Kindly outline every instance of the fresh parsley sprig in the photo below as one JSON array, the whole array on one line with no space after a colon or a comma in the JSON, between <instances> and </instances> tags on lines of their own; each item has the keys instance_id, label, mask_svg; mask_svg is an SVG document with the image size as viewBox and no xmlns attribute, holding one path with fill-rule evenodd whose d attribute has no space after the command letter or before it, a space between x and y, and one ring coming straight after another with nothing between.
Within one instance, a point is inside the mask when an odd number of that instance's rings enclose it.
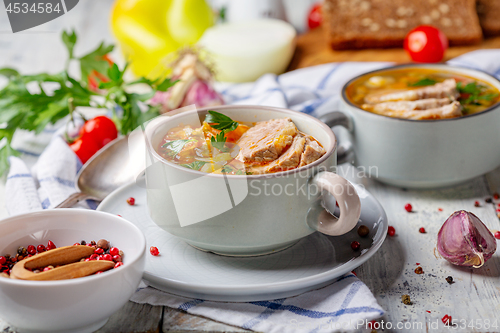
<instances>
[{"instance_id":1,"label":"fresh parsley sprig","mask_svg":"<svg viewBox=\"0 0 500 333\"><path fill-rule=\"evenodd\" d=\"M207 122L212 127L219 130L223 130L227 132L229 132L234 130L239 126L238 122L233 121L231 118L223 114L219 113L215 111L208 111L208 114L206 115L205 122Z\"/></svg>"},{"instance_id":2,"label":"fresh parsley sprig","mask_svg":"<svg viewBox=\"0 0 500 333\"><path fill-rule=\"evenodd\" d=\"M74 51L78 39L75 31L68 32L64 31L62 35L62 40L68 52L68 57L63 71L55 74L42 73L34 75L21 75L17 70L10 68L0 68L0 76L7 78L8 82L0 91L0 147L0 177L9 168L8 157L20 154L11 147L12 139L17 130L24 130L39 133L49 124L53 124L74 112L75 108L87 106L113 109L113 118L121 134L127 134L148 120L159 114L159 106L151 106L146 102L152 97L156 91L166 91L177 82L166 79L151 80L144 78L128 83L123 78L127 65L122 70L115 64L110 65L107 55L115 46L102 43L94 50L80 57L76 56ZM151 88L151 92L146 94L129 93L128 86L142 82ZM80 80L73 76L68 72L69 64L73 61L79 62L80 72ZM91 89L90 78L97 82L99 89ZM57 86L48 92L47 83ZM38 89L33 90L33 86Z\"/></svg>"},{"instance_id":3,"label":"fresh parsley sprig","mask_svg":"<svg viewBox=\"0 0 500 333\"><path fill-rule=\"evenodd\" d=\"M227 148L225 147L226 139L225 134L229 132L234 131L240 124L229 117L223 114L210 110L206 116L205 121L212 127L221 131L215 136L211 136L211 142L212 146L222 151L227 151Z\"/></svg>"}]
</instances>

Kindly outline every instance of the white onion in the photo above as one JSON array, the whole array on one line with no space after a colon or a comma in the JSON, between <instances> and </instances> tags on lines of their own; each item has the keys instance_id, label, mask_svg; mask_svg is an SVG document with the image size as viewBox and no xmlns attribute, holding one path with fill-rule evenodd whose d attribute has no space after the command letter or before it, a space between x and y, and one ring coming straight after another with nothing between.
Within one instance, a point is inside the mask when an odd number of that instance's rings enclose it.
<instances>
[{"instance_id":1,"label":"white onion","mask_svg":"<svg viewBox=\"0 0 500 333\"><path fill-rule=\"evenodd\" d=\"M295 46L294 40L296 33L292 25L280 20L270 19L261 19L234 23L226 23L207 29L198 43L209 52L215 64L216 79L220 81L237 82L246 82L255 80L264 74L269 73L280 74L286 69L292 57Z\"/></svg>"}]
</instances>

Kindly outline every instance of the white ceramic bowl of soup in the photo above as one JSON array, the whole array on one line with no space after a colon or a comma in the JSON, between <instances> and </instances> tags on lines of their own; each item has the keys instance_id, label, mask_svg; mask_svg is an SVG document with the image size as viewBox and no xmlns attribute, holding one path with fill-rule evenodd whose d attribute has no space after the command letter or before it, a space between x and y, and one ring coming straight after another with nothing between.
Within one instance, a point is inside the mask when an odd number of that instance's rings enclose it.
<instances>
[{"instance_id":1,"label":"white ceramic bowl of soup","mask_svg":"<svg viewBox=\"0 0 500 333\"><path fill-rule=\"evenodd\" d=\"M317 119L303 113L279 108L256 106L218 106L156 119L146 127L150 165L146 169L147 202L151 218L160 227L199 249L225 255L246 256L267 254L289 247L302 238L318 230L329 235L341 235L351 230L357 223L360 212L360 202L354 187L345 179L335 174L337 142L331 129ZM168 161L158 154L158 148L167 132L181 124L197 127L207 114L207 110L213 110L228 116L236 121L247 123L290 117L300 131L312 136L322 144L326 152L321 158L310 164L300 168L276 173L257 175L226 175L196 171ZM340 220L330 215L319 221L315 213L323 198L330 211L335 211L335 198L340 208Z\"/></svg>"},{"instance_id":2,"label":"white ceramic bowl of soup","mask_svg":"<svg viewBox=\"0 0 500 333\"><path fill-rule=\"evenodd\" d=\"M365 111L351 101L347 94L348 87L355 81L366 75L382 75L389 69L431 69L476 79L486 83L500 91L500 81L489 74L476 70L449 66L442 64L431 65L427 64L411 64L382 69L361 75L347 82L342 89L342 111L329 114L321 118L330 126L342 125L349 129L355 158L353 164L361 168L372 177L389 184L401 187L414 188L437 188L458 184L489 172L500 165L500 104L497 103L480 112L455 118L428 120L413 120L394 118Z\"/></svg>"},{"instance_id":3,"label":"white ceramic bowl of soup","mask_svg":"<svg viewBox=\"0 0 500 333\"><path fill-rule=\"evenodd\" d=\"M146 241L141 231L131 223L116 215L97 211L78 209L56 209L18 215L0 221L0 255L10 254L14 255L19 246L46 244L50 239L59 247L71 245L76 242L105 239L124 252L122 266L105 272L101 274L67 280L51 281L34 281L18 280L0 277L0 317L15 328L19 332L94 332L106 323L109 317L126 303L135 291L141 280L145 265Z\"/></svg>"}]
</instances>

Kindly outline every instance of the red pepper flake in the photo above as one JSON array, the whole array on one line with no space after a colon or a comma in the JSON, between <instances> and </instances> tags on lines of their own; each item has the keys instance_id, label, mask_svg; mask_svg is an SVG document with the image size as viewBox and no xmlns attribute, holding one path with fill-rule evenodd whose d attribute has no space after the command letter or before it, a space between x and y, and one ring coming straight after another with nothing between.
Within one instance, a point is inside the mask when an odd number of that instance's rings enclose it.
<instances>
[{"instance_id":1,"label":"red pepper flake","mask_svg":"<svg viewBox=\"0 0 500 333\"><path fill-rule=\"evenodd\" d=\"M126 201L130 206L131 204L131 206L135 204L135 198L131 197L127 199Z\"/></svg>"},{"instance_id":2,"label":"red pepper flake","mask_svg":"<svg viewBox=\"0 0 500 333\"><path fill-rule=\"evenodd\" d=\"M404 207L407 212L412 212L412 205L409 203L407 203Z\"/></svg>"},{"instance_id":3,"label":"red pepper flake","mask_svg":"<svg viewBox=\"0 0 500 333\"><path fill-rule=\"evenodd\" d=\"M417 262L416 265L419 266L421 264Z\"/></svg>"},{"instance_id":4,"label":"red pepper flake","mask_svg":"<svg viewBox=\"0 0 500 333\"><path fill-rule=\"evenodd\" d=\"M500 199L500 195L496 192L493 194L493 198L496 200Z\"/></svg>"},{"instance_id":5,"label":"red pepper flake","mask_svg":"<svg viewBox=\"0 0 500 333\"><path fill-rule=\"evenodd\" d=\"M389 226L388 228L388 232L387 232L390 237L391 235L391 237L395 235L395 231L396 232L394 227L393 226Z\"/></svg>"},{"instance_id":6,"label":"red pepper flake","mask_svg":"<svg viewBox=\"0 0 500 333\"><path fill-rule=\"evenodd\" d=\"M500 231L496 231L498 232L495 232L494 236L496 239L500 239Z\"/></svg>"},{"instance_id":7,"label":"red pepper flake","mask_svg":"<svg viewBox=\"0 0 500 333\"><path fill-rule=\"evenodd\" d=\"M442 320L443 324L447 325L445 326L449 326L451 325L452 317L446 314L446 315L443 316L441 320Z\"/></svg>"},{"instance_id":8,"label":"red pepper flake","mask_svg":"<svg viewBox=\"0 0 500 333\"><path fill-rule=\"evenodd\" d=\"M419 227L419 232L422 233L426 233L426 232L425 228L421 227L420 229Z\"/></svg>"},{"instance_id":9,"label":"red pepper flake","mask_svg":"<svg viewBox=\"0 0 500 333\"><path fill-rule=\"evenodd\" d=\"M479 201L475 201L474 204L475 207L480 207L480 205Z\"/></svg>"},{"instance_id":10,"label":"red pepper flake","mask_svg":"<svg viewBox=\"0 0 500 333\"><path fill-rule=\"evenodd\" d=\"M427 313L431 313L431 311L426 310Z\"/></svg>"},{"instance_id":11,"label":"red pepper flake","mask_svg":"<svg viewBox=\"0 0 500 333\"><path fill-rule=\"evenodd\" d=\"M438 211L441 212L444 210L442 208L438 208Z\"/></svg>"}]
</instances>

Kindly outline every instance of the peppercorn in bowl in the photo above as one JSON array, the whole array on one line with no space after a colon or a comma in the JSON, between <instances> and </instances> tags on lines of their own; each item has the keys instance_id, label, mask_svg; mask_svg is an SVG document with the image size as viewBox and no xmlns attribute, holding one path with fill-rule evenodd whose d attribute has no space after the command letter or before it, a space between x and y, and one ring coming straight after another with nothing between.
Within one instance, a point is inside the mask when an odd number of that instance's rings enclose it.
<instances>
[{"instance_id":1,"label":"peppercorn in bowl","mask_svg":"<svg viewBox=\"0 0 500 333\"><path fill-rule=\"evenodd\" d=\"M139 285L144 270L146 243L143 233L130 222L118 216L102 212L76 209L57 209L25 214L11 217L0 221L0 317L21 332L92 332L104 325L109 317L126 303Z\"/></svg>"}]
</instances>

